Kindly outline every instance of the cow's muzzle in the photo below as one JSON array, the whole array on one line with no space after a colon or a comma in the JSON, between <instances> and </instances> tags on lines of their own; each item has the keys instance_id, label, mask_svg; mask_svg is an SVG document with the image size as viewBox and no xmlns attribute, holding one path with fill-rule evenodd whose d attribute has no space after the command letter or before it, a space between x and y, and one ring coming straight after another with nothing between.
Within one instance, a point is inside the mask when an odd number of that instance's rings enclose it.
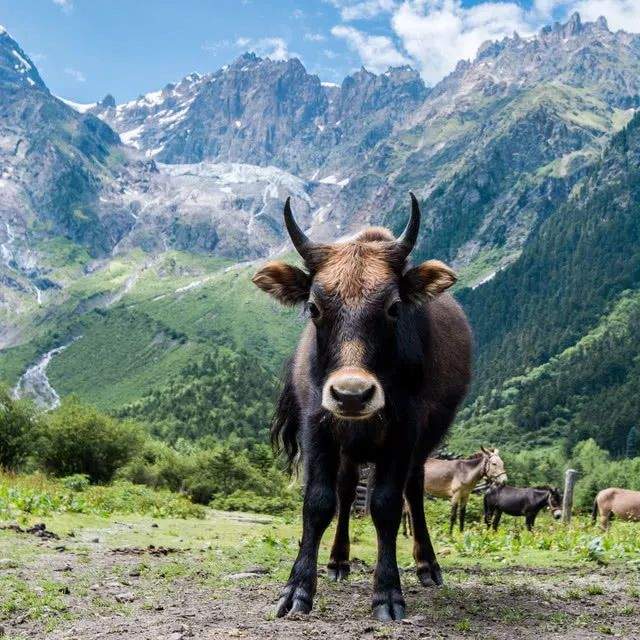
<instances>
[{"instance_id":1,"label":"cow's muzzle","mask_svg":"<svg viewBox=\"0 0 640 640\"><path fill-rule=\"evenodd\" d=\"M384 393L378 379L367 371L356 367L346 367L333 372L325 382L322 395L322 406L340 419L351 420L368 418L385 406Z\"/></svg>"}]
</instances>

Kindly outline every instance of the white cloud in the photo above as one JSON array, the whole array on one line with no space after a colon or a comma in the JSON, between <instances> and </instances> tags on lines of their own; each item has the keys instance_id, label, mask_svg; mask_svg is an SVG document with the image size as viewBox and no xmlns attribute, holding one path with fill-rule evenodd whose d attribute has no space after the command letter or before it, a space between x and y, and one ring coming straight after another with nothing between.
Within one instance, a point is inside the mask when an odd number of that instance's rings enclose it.
<instances>
[{"instance_id":1,"label":"white cloud","mask_svg":"<svg viewBox=\"0 0 640 640\"><path fill-rule=\"evenodd\" d=\"M339 25L332 28L331 33L336 37L345 39L349 47L358 53L363 63L368 69L377 73L384 71L391 66L401 66L411 62L408 58L398 51L391 38L384 36L369 35L349 26Z\"/></svg>"},{"instance_id":2,"label":"white cloud","mask_svg":"<svg viewBox=\"0 0 640 640\"><path fill-rule=\"evenodd\" d=\"M419 68L425 81L433 84L453 70L458 60L474 58L480 45L487 40L499 40L513 35L514 30L523 36L531 35L556 19L565 20L575 11L579 11L584 21L592 21L604 14L612 28L640 32L640 0L534 0L527 9L520 0L484 0L472 6L462 0L325 0L339 9L344 22L373 17L385 12L389 14L392 37L369 34L345 24L332 28L332 35L345 39L350 48L357 52L364 64L374 70L409 62Z\"/></svg>"},{"instance_id":3,"label":"white cloud","mask_svg":"<svg viewBox=\"0 0 640 640\"><path fill-rule=\"evenodd\" d=\"M296 57L296 54L290 53L286 42L283 38L277 37L268 37L255 39L244 37L239 37L236 41L236 46L253 51L260 57L267 57L273 60L279 61L288 59L292 57Z\"/></svg>"},{"instance_id":4,"label":"white cloud","mask_svg":"<svg viewBox=\"0 0 640 640\"><path fill-rule=\"evenodd\" d=\"M347 21L367 19L371 19L382 13L390 12L397 7L397 0L326 0L340 11L342 20Z\"/></svg>"},{"instance_id":5,"label":"white cloud","mask_svg":"<svg viewBox=\"0 0 640 640\"><path fill-rule=\"evenodd\" d=\"M405 2L392 16L392 28L401 41L405 50L418 65L425 80L430 83L435 83L454 68L458 60L473 58L481 44L487 40L494 40L513 35L514 30L525 35L532 30L524 10L514 2L485 2L465 9L459 0L426 0L428 1Z\"/></svg>"},{"instance_id":6,"label":"white cloud","mask_svg":"<svg viewBox=\"0 0 640 640\"><path fill-rule=\"evenodd\" d=\"M304 38L306 41L315 42L321 42L325 40L326 40L326 36L320 33L315 33L307 32L309 33L305 33Z\"/></svg>"},{"instance_id":7,"label":"white cloud","mask_svg":"<svg viewBox=\"0 0 640 640\"><path fill-rule=\"evenodd\" d=\"M614 30L622 29L632 32L640 32L640 2L637 0L579 0L570 3L572 10L579 11L584 21L592 21L601 16L605 16L611 29Z\"/></svg>"},{"instance_id":8,"label":"white cloud","mask_svg":"<svg viewBox=\"0 0 640 640\"><path fill-rule=\"evenodd\" d=\"M83 72L80 71L71 67L66 67L63 72L73 78L77 82L82 83L86 82L86 77Z\"/></svg>"},{"instance_id":9,"label":"white cloud","mask_svg":"<svg viewBox=\"0 0 640 640\"><path fill-rule=\"evenodd\" d=\"M73 0L53 0L53 3L61 8L65 13L69 13L73 8Z\"/></svg>"}]
</instances>

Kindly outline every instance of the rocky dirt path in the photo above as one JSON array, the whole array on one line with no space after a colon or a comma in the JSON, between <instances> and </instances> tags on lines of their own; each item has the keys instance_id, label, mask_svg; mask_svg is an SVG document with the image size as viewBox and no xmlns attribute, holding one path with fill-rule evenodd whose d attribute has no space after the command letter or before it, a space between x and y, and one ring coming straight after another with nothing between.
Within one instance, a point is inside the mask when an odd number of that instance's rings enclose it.
<instances>
[{"instance_id":1,"label":"rocky dirt path","mask_svg":"<svg viewBox=\"0 0 640 640\"><path fill-rule=\"evenodd\" d=\"M0 593L0 624L5 638L33 638L51 640L169 640L246 638L260 640L306 638L329 640L348 638L479 638L489 640L621 637L631 639L640 638L640 587L637 570L586 566L569 569L502 568L498 570L449 568L446 573L448 587L427 591L417 584L411 571L403 574L409 617L404 622L385 625L372 621L369 612L371 567L356 562L350 582L333 585L321 574L314 611L310 616L273 620L273 606L281 583L267 566L248 566L231 573L217 565L224 565L210 545L184 550L153 546L110 547L101 542L100 532L87 530L76 536L49 539L22 532L5 531L0 542L0 571L4 593ZM10 544L15 559L1 559ZM290 560L288 551L282 559L283 568Z\"/></svg>"}]
</instances>

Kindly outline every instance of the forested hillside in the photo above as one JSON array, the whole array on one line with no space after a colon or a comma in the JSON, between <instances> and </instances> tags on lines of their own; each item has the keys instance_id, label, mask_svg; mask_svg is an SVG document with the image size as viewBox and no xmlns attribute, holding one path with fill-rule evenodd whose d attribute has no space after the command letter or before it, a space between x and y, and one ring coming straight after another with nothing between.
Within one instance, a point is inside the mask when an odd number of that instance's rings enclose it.
<instances>
[{"instance_id":1,"label":"forested hillside","mask_svg":"<svg viewBox=\"0 0 640 640\"><path fill-rule=\"evenodd\" d=\"M598 163L574 191L568 202L541 224L523 250L521 257L508 269L480 288L459 293L474 328L477 342L476 378L474 388L476 422L493 422L509 406L508 418L503 426L503 438L512 426L523 442L568 437L570 444L590 436L619 456L634 448L640 411L638 403L638 293L640 281L640 117L636 116L624 131L616 135ZM503 411L488 418L484 411Z\"/></svg>"}]
</instances>

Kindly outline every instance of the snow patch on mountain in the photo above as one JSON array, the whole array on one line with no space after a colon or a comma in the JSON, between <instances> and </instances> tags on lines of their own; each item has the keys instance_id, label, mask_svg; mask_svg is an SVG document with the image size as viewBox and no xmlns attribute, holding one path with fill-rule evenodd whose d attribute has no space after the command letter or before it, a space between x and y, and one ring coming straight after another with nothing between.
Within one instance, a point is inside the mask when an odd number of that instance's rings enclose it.
<instances>
[{"instance_id":1,"label":"snow patch on mountain","mask_svg":"<svg viewBox=\"0 0 640 640\"><path fill-rule=\"evenodd\" d=\"M68 106L72 108L76 111L82 114L87 112L96 107L97 103L79 103L59 96L55 96L60 100Z\"/></svg>"}]
</instances>

